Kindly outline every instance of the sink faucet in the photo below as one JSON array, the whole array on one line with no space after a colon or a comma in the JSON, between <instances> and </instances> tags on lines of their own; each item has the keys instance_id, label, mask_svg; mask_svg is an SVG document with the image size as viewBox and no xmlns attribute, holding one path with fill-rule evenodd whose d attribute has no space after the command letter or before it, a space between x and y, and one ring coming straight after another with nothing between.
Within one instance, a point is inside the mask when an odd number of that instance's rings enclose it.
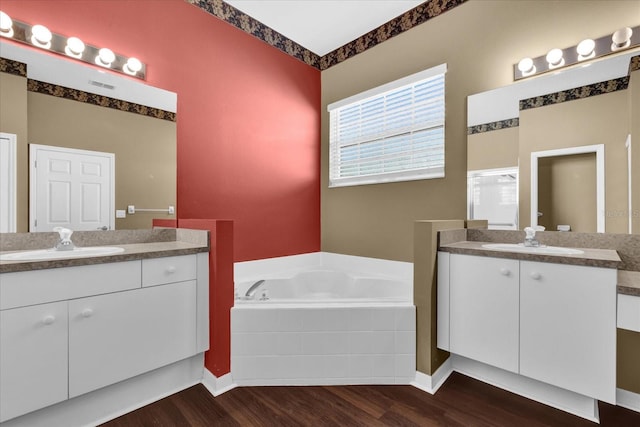
<instances>
[{"instance_id":1,"label":"sink faucet","mask_svg":"<svg viewBox=\"0 0 640 427\"><path fill-rule=\"evenodd\" d=\"M72 230L62 227L56 227L52 230L59 233L59 239L54 248L55 250L62 251L69 251L73 250L75 246L71 240L71 236L73 232Z\"/></svg>"},{"instance_id":2,"label":"sink faucet","mask_svg":"<svg viewBox=\"0 0 640 427\"><path fill-rule=\"evenodd\" d=\"M542 246L539 241L535 237L536 231L544 231L545 228L541 226L536 226L535 228L531 227L525 227L524 229L525 233L524 246L529 247L537 247Z\"/></svg>"}]
</instances>

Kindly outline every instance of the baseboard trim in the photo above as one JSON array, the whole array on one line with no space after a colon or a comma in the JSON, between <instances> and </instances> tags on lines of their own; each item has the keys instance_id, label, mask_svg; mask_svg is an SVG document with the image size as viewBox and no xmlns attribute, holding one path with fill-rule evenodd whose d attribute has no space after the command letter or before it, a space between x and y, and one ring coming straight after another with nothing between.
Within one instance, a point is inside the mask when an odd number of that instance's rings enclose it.
<instances>
[{"instance_id":1,"label":"baseboard trim","mask_svg":"<svg viewBox=\"0 0 640 427\"><path fill-rule=\"evenodd\" d=\"M237 384L234 383L231 373L228 373L218 378L205 368L203 374L202 383L209 392L215 397L220 395L237 387Z\"/></svg>"},{"instance_id":2,"label":"baseboard trim","mask_svg":"<svg viewBox=\"0 0 640 427\"><path fill-rule=\"evenodd\" d=\"M450 358L452 366L452 370L519 395L594 422L599 423L598 400L535 380L476 361L452 354Z\"/></svg>"},{"instance_id":3,"label":"baseboard trim","mask_svg":"<svg viewBox=\"0 0 640 427\"><path fill-rule=\"evenodd\" d=\"M92 392L77 397L3 422L1 427L42 427L59 426L74 427L99 425L197 384L202 381L204 358L204 352L192 357Z\"/></svg>"},{"instance_id":4,"label":"baseboard trim","mask_svg":"<svg viewBox=\"0 0 640 427\"><path fill-rule=\"evenodd\" d=\"M616 391L616 402L617 406L620 406L640 413L640 394L636 393L626 390L618 388Z\"/></svg>"},{"instance_id":5,"label":"baseboard trim","mask_svg":"<svg viewBox=\"0 0 640 427\"><path fill-rule=\"evenodd\" d=\"M432 375L425 374L416 370L415 380L410 382L410 385L434 395L440 387L447 379L453 371L451 360L449 357Z\"/></svg>"}]
</instances>

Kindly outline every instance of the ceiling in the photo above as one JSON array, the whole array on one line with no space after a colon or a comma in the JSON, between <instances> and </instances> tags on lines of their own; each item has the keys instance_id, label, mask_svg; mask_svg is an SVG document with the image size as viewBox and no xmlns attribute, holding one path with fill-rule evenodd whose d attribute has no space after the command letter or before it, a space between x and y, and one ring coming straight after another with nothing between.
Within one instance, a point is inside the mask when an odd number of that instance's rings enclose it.
<instances>
[{"instance_id":1,"label":"ceiling","mask_svg":"<svg viewBox=\"0 0 640 427\"><path fill-rule=\"evenodd\" d=\"M322 56L350 42L424 2L424 0L225 0L225 2L316 54Z\"/></svg>"}]
</instances>

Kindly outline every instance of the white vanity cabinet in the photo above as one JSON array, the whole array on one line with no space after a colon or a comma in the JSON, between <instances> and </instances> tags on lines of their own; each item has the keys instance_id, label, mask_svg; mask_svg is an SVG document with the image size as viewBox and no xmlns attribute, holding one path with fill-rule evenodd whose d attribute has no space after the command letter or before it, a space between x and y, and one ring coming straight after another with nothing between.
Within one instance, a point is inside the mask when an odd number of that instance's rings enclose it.
<instances>
[{"instance_id":1,"label":"white vanity cabinet","mask_svg":"<svg viewBox=\"0 0 640 427\"><path fill-rule=\"evenodd\" d=\"M25 307L0 311L0 422L67 399L68 395L67 374L67 342L68 336L67 319L67 301Z\"/></svg>"},{"instance_id":2,"label":"white vanity cabinet","mask_svg":"<svg viewBox=\"0 0 640 427\"><path fill-rule=\"evenodd\" d=\"M189 281L131 291L110 294L69 301L69 398L74 397L143 373L195 354L196 322L196 281Z\"/></svg>"},{"instance_id":3,"label":"white vanity cabinet","mask_svg":"<svg viewBox=\"0 0 640 427\"><path fill-rule=\"evenodd\" d=\"M616 378L616 291L617 269L603 268L524 261L520 261L521 274L520 281L520 374L607 402L615 404Z\"/></svg>"},{"instance_id":4,"label":"white vanity cabinet","mask_svg":"<svg viewBox=\"0 0 640 427\"><path fill-rule=\"evenodd\" d=\"M517 260L491 258L463 255L451 255L450 263L450 351L457 354L514 372L518 372L518 345L519 265Z\"/></svg>"},{"instance_id":5,"label":"white vanity cabinet","mask_svg":"<svg viewBox=\"0 0 640 427\"><path fill-rule=\"evenodd\" d=\"M443 252L438 253L438 347L455 354L596 399L615 404L616 382L616 292L617 272L616 268L606 268L538 262Z\"/></svg>"},{"instance_id":6,"label":"white vanity cabinet","mask_svg":"<svg viewBox=\"0 0 640 427\"><path fill-rule=\"evenodd\" d=\"M208 253L171 257L1 274L0 285L0 373L0 422L116 383L193 356L208 349ZM153 279L146 283L145 276Z\"/></svg>"}]
</instances>

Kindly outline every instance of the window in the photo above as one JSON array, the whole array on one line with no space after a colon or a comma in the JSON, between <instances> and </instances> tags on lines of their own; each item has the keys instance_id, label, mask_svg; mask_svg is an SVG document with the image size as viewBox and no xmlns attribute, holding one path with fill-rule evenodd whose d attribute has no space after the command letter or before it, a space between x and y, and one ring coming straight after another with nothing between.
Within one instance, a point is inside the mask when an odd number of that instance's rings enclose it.
<instances>
[{"instance_id":1,"label":"window","mask_svg":"<svg viewBox=\"0 0 640 427\"><path fill-rule=\"evenodd\" d=\"M444 177L445 74L446 63L356 95L329 105L330 121L330 132L329 187L335 187Z\"/></svg>"},{"instance_id":2,"label":"window","mask_svg":"<svg viewBox=\"0 0 640 427\"><path fill-rule=\"evenodd\" d=\"M500 230L518 230L518 168L508 168L490 170L468 171L468 218L488 220L488 228Z\"/></svg>"}]
</instances>

